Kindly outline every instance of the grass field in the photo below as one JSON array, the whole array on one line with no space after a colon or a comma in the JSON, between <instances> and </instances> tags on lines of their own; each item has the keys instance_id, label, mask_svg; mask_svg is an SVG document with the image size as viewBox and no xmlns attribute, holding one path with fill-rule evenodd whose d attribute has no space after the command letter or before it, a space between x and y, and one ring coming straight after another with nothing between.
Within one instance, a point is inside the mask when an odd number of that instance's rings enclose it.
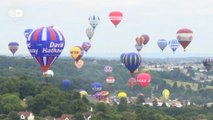
<instances>
[{"instance_id":1,"label":"grass field","mask_svg":"<svg viewBox=\"0 0 213 120\"><path fill-rule=\"evenodd\" d=\"M187 82L179 81L173 81L168 79L163 79L167 82L166 83L172 86L174 85L174 82L177 82L178 87L180 87L182 84L185 88L187 86L185 85L190 85L193 91L197 91L198 89L198 84L196 83ZM207 88L213 89L213 86L211 86L207 85Z\"/></svg>"}]
</instances>

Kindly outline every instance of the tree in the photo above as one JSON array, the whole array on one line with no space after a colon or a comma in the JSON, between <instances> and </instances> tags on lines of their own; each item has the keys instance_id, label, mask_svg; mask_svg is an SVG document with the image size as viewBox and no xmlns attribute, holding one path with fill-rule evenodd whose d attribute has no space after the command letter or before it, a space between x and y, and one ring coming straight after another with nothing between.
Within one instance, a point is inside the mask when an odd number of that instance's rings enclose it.
<instances>
[{"instance_id":1,"label":"tree","mask_svg":"<svg viewBox=\"0 0 213 120\"><path fill-rule=\"evenodd\" d=\"M8 115L8 119L11 120L20 120L19 116L18 116L17 112L13 111L11 111Z\"/></svg>"},{"instance_id":2,"label":"tree","mask_svg":"<svg viewBox=\"0 0 213 120\"><path fill-rule=\"evenodd\" d=\"M136 114L135 113L127 112L122 112L121 116L122 114L121 120L136 120Z\"/></svg>"}]
</instances>

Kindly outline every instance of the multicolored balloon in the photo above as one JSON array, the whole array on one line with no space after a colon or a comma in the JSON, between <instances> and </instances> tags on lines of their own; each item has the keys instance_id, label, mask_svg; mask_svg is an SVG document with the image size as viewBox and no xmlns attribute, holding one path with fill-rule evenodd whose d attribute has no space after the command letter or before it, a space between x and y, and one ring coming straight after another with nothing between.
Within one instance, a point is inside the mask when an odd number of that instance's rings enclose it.
<instances>
[{"instance_id":1,"label":"multicolored balloon","mask_svg":"<svg viewBox=\"0 0 213 120\"><path fill-rule=\"evenodd\" d=\"M135 70L138 69L138 68L141 64L142 63L142 59L140 55L140 54L132 52L130 53L126 53L125 57L124 58L124 64L128 70L129 70L131 74L134 73Z\"/></svg>"},{"instance_id":2,"label":"multicolored balloon","mask_svg":"<svg viewBox=\"0 0 213 120\"><path fill-rule=\"evenodd\" d=\"M33 30L34 29L27 29L24 31L24 35L27 40L30 34Z\"/></svg>"},{"instance_id":3,"label":"multicolored balloon","mask_svg":"<svg viewBox=\"0 0 213 120\"><path fill-rule=\"evenodd\" d=\"M83 49L79 46L75 46L70 48L70 53L72 57L75 61L77 61L81 59L84 53Z\"/></svg>"},{"instance_id":4,"label":"multicolored balloon","mask_svg":"<svg viewBox=\"0 0 213 120\"><path fill-rule=\"evenodd\" d=\"M93 28L94 30L96 28L100 21L100 18L98 16L92 15L94 16L90 16L88 19L89 23Z\"/></svg>"},{"instance_id":5,"label":"multicolored balloon","mask_svg":"<svg viewBox=\"0 0 213 120\"><path fill-rule=\"evenodd\" d=\"M145 45L149 42L150 38L147 34L145 34L141 36L145 39L144 40L143 44Z\"/></svg>"},{"instance_id":6,"label":"multicolored balloon","mask_svg":"<svg viewBox=\"0 0 213 120\"><path fill-rule=\"evenodd\" d=\"M121 21L123 18L123 14L119 11L113 11L109 13L109 17L111 21L114 25L116 28L117 26Z\"/></svg>"},{"instance_id":7,"label":"multicolored balloon","mask_svg":"<svg viewBox=\"0 0 213 120\"><path fill-rule=\"evenodd\" d=\"M205 58L203 61L203 63L204 67L208 70L206 71L210 71L213 65L213 58Z\"/></svg>"},{"instance_id":8,"label":"multicolored balloon","mask_svg":"<svg viewBox=\"0 0 213 120\"><path fill-rule=\"evenodd\" d=\"M108 84L112 85L115 81L115 80L114 76L107 76L106 81Z\"/></svg>"},{"instance_id":9,"label":"multicolored balloon","mask_svg":"<svg viewBox=\"0 0 213 120\"><path fill-rule=\"evenodd\" d=\"M179 42L184 49L185 52L186 47L189 45L193 38L193 34L192 30L191 30L187 28L183 28L177 31L177 38Z\"/></svg>"},{"instance_id":10,"label":"multicolored balloon","mask_svg":"<svg viewBox=\"0 0 213 120\"><path fill-rule=\"evenodd\" d=\"M27 40L27 46L31 54L40 65L43 72L46 72L49 68L55 61L58 58L62 51L65 45L65 40L63 35L60 30L56 27L42 27L35 29L29 36Z\"/></svg>"},{"instance_id":11,"label":"multicolored balloon","mask_svg":"<svg viewBox=\"0 0 213 120\"><path fill-rule=\"evenodd\" d=\"M137 81L139 84L141 86L145 88L146 87L150 84L151 80L151 77L149 73L140 73L137 77Z\"/></svg>"},{"instance_id":12,"label":"multicolored balloon","mask_svg":"<svg viewBox=\"0 0 213 120\"><path fill-rule=\"evenodd\" d=\"M173 39L169 41L168 44L171 49L172 49L173 53L175 53L175 52L179 46L179 43L177 39Z\"/></svg>"},{"instance_id":13,"label":"multicolored balloon","mask_svg":"<svg viewBox=\"0 0 213 120\"><path fill-rule=\"evenodd\" d=\"M96 82L92 84L92 90L96 92L101 91L103 87L101 83L97 82Z\"/></svg>"},{"instance_id":14,"label":"multicolored balloon","mask_svg":"<svg viewBox=\"0 0 213 120\"><path fill-rule=\"evenodd\" d=\"M136 41L137 45L142 46L145 40L143 36L138 36L137 38L136 36Z\"/></svg>"},{"instance_id":15,"label":"multicolored balloon","mask_svg":"<svg viewBox=\"0 0 213 120\"><path fill-rule=\"evenodd\" d=\"M112 72L112 70L113 70L111 66L108 65L104 67L104 71L107 73Z\"/></svg>"},{"instance_id":16,"label":"multicolored balloon","mask_svg":"<svg viewBox=\"0 0 213 120\"><path fill-rule=\"evenodd\" d=\"M86 34L89 40L91 40L92 36L93 38L94 32L95 30L92 28L90 27L86 29Z\"/></svg>"},{"instance_id":17,"label":"multicolored balloon","mask_svg":"<svg viewBox=\"0 0 213 120\"><path fill-rule=\"evenodd\" d=\"M16 42L10 42L8 45L9 49L12 53L14 55L18 49L19 48L19 44Z\"/></svg>"},{"instance_id":18,"label":"multicolored balloon","mask_svg":"<svg viewBox=\"0 0 213 120\"><path fill-rule=\"evenodd\" d=\"M158 47L162 50L162 53L163 51L166 47L167 45L167 41L164 39L159 39L157 42Z\"/></svg>"},{"instance_id":19,"label":"multicolored balloon","mask_svg":"<svg viewBox=\"0 0 213 120\"><path fill-rule=\"evenodd\" d=\"M83 42L81 47L86 53L91 47L91 43L89 42Z\"/></svg>"},{"instance_id":20,"label":"multicolored balloon","mask_svg":"<svg viewBox=\"0 0 213 120\"><path fill-rule=\"evenodd\" d=\"M83 67L84 63L85 62L81 59L77 61L75 61L75 65L77 69L81 69Z\"/></svg>"},{"instance_id":21,"label":"multicolored balloon","mask_svg":"<svg viewBox=\"0 0 213 120\"><path fill-rule=\"evenodd\" d=\"M136 78L132 77L130 78L129 78L128 82L131 88L133 89L137 82Z\"/></svg>"}]
</instances>

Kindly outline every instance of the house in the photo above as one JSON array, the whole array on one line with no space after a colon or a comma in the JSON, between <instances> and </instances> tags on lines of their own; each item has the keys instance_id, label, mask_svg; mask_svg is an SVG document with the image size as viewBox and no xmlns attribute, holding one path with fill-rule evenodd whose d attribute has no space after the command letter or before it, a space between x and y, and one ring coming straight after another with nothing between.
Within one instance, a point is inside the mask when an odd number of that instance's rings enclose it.
<instances>
[{"instance_id":1,"label":"house","mask_svg":"<svg viewBox=\"0 0 213 120\"><path fill-rule=\"evenodd\" d=\"M19 115L20 119L21 120L35 120L35 117L33 113L31 112L18 112L17 114Z\"/></svg>"},{"instance_id":2,"label":"house","mask_svg":"<svg viewBox=\"0 0 213 120\"><path fill-rule=\"evenodd\" d=\"M56 120L73 120L74 119L74 115L70 114L62 114L60 118L56 118Z\"/></svg>"}]
</instances>

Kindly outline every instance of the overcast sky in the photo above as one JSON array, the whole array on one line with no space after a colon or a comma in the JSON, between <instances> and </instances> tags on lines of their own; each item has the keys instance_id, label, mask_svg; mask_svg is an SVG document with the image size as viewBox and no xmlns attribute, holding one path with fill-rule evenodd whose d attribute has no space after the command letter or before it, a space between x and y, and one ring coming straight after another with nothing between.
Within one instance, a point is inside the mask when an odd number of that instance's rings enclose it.
<instances>
[{"instance_id":1,"label":"overcast sky","mask_svg":"<svg viewBox=\"0 0 213 120\"><path fill-rule=\"evenodd\" d=\"M141 54L143 56L173 57L182 56L186 57L197 56L213 56L213 0L0 0L0 39L0 54L8 55L12 55L8 48L8 43L12 41L17 41L20 45L20 47L16 54L30 55L26 45L26 40L24 36L23 31L28 28L32 28L35 29L41 26L46 26L55 25L60 28L65 37L65 46L62 55L69 55L69 50L71 46L79 45L88 40L85 31L86 28L90 26L88 22L88 17L91 15L96 15L100 17L100 23L97 27L94 35L92 39L92 47L85 56L99 56L104 57L106 56L119 57L122 52L136 52L134 45L135 45L135 38L140 35L147 34L150 36L150 42L142 49ZM194 38L184 53L181 46L177 49L176 54L173 55L171 49L167 46L162 54L161 50L157 47L157 40L162 38L168 40L176 38L176 31L181 28L190 28L194 33ZM107 16L110 12L115 10L122 12L124 16L122 21L116 29ZM21 9L23 12L23 16L19 18L13 18L8 15L8 12L12 9Z\"/></svg>"}]
</instances>

